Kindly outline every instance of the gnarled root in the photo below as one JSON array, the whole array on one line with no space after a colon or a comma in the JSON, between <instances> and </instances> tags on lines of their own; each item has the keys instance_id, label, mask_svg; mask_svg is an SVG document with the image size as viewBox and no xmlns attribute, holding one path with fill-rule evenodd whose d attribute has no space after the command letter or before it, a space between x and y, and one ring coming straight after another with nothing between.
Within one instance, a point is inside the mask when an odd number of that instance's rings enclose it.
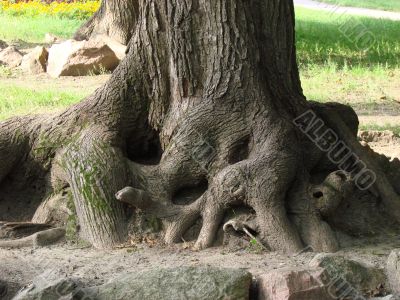
<instances>
[{"instance_id":1,"label":"gnarled root","mask_svg":"<svg viewBox=\"0 0 400 300\"><path fill-rule=\"evenodd\" d=\"M5 238L17 238L24 237L28 235L31 235L39 231L42 231L51 228L51 226L47 224L34 223L28 222L0 222L0 239Z\"/></svg>"},{"instance_id":2,"label":"gnarled root","mask_svg":"<svg viewBox=\"0 0 400 300\"><path fill-rule=\"evenodd\" d=\"M245 140L242 135L233 140L228 128L226 134L231 140L232 146L224 136L224 148L219 148L220 153L213 153L215 149L209 150L211 143L203 141L190 144L193 139L193 131L178 133L180 140L186 141L166 151L159 165L152 170L152 175L144 174L149 180L139 188L126 188L117 193L117 199L155 215L165 220L166 228L165 240L169 243L179 242L187 229L200 217L203 222L195 247L201 249L212 246L218 229L228 208L238 205L250 207L256 212L257 237L268 249L294 253L308 247L316 251L332 252L339 250L339 244L335 233L327 222L333 216L340 205L354 190L354 179L351 173L341 171L331 162L324 163L330 172L321 183L315 184L310 183L310 169L322 159L326 159L314 144L312 150L298 149L303 143L299 143L287 123L275 124L276 131L261 130L253 132L255 142L249 148L245 157L231 161L229 152ZM205 192L193 202L187 205L177 205L173 203L174 192L192 181L200 181L205 175L208 179L208 186ZM348 134L354 138L355 130L354 111L333 105L329 108L342 109L348 123ZM302 155L311 156L315 161L313 165L308 167L300 162ZM205 146L208 153L212 153L210 161L202 162L200 154ZM143 171L140 166L135 168L134 173ZM199 131L195 131L196 140L200 137ZM234 119L236 125L242 121ZM284 140L290 140L292 144L287 144ZM263 121L268 129L268 121ZM200 150L195 147L201 145ZM227 149L228 154L223 152Z\"/></svg>"},{"instance_id":3,"label":"gnarled root","mask_svg":"<svg viewBox=\"0 0 400 300\"><path fill-rule=\"evenodd\" d=\"M345 198L349 197L354 189L354 183L351 179L351 175L341 170L333 172L327 176L323 183L318 185L314 185L310 187L310 198L313 199L316 210L320 213L321 217L328 217L334 214L336 210L340 204Z\"/></svg>"},{"instance_id":4,"label":"gnarled root","mask_svg":"<svg viewBox=\"0 0 400 300\"><path fill-rule=\"evenodd\" d=\"M353 153L353 156L360 160L368 169L370 180L374 181L374 187L378 192L384 204L386 212L392 217L399 222L400 220L400 196L396 191L392 184L374 157L368 153L367 149L362 146L354 135L350 128L344 123L337 111L326 109L319 109L318 112L321 116L326 121L328 126L340 134L340 136L346 143ZM360 182L361 186L364 183Z\"/></svg>"},{"instance_id":5,"label":"gnarled root","mask_svg":"<svg viewBox=\"0 0 400 300\"><path fill-rule=\"evenodd\" d=\"M126 223L124 211L122 205L114 200L113 191L120 189L129 182L129 171L121 150L112 146L113 140L106 141L110 135L107 131L100 127L92 127L82 133L79 139L68 146L60 156L60 163L64 172L64 179L71 187L79 222L82 228L82 236L94 246L100 248L110 248L124 241L126 230Z\"/></svg>"},{"instance_id":6,"label":"gnarled root","mask_svg":"<svg viewBox=\"0 0 400 300\"><path fill-rule=\"evenodd\" d=\"M289 212L293 221L298 229L305 245L315 251L326 252L333 252L339 250L339 244L335 235L329 224L326 222L326 218L334 214L340 204L349 194L353 189L354 184L351 180L350 176L346 172L340 171L335 171L328 175L321 184L310 184L308 176L304 175L296 181L289 195Z\"/></svg>"},{"instance_id":7,"label":"gnarled root","mask_svg":"<svg viewBox=\"0 0 400 300\"><path fill-rule=\"evenodd\" d=\"M176 205L172 202L173 192L169 192L165 199L158 198L154 191L160 183L146 185L146 191L130 187L124 189L116 194L117 199L121 201L142 209L167 221L165 239L167 243L180 241L186 230L200 217L202 218L202 227L194 248L201 249L212 246L218 229L222 222L226 210L233 205L243 205L253 208L256 213L260 240L271 249L289 252L296 252L302 249L303 245L299 236L287 216L285 206L286 192L296 173L297 167L296 156L290 154L290 149L284 149L278 140L279 136L271 135L254 149L254 154L248 158L232 164L225 164L220 171L209 169L210 177L207 190L196 200L192 203L187 205ZM158 173L164 172L159 176L165 181L165 186L177 189L184 182L194 176L189 173L186 178L181 176L185 169L173 169L177 166L181 166L178 160L170 164L167 156L158 167ZM187 166L196 174L196 164ZM184 150L179 153L188 165ZM203 176L199 169L198 176ZM270 149L272 144L275 149ZM177 177L182 179L177 181Z\"/></svg>"},{"instance_id":8,"label":"gnarled root","mask_svg":"<svg viewBox=\"0 0 400 300\"><path fill-rule=\"evenodd\" d=\"M116 198L120 201L145 211L150 214L162 219L166 222L165 242L169 244L181 241L182 236L186 231L200 216L200 208L199 206L200 200L193 204L188 206L182 206L171 204L167 205L156 202L151 199L148 193L142 190L131 187L127 187L116 193Z\"/></svg>"},{"instance_id":9,"label":"gnarled root","mask_svg":"<svg viewBox=\"0 0 400 300\"><path fill-rule=\"evenodd\" d=\"M65 236L65 229L61 228L54 228L38 232L32 235L19 239L14 240L0 241L0 248L12 248L33 247L41 247L45 246L50 245L58 241Z\"/></svg>"}]
</instances>

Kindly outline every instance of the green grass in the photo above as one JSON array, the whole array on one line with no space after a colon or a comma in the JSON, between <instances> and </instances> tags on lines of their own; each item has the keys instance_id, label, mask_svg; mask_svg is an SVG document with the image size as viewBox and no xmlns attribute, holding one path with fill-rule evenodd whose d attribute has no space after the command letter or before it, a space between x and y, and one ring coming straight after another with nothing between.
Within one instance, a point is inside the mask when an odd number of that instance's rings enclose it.
<instances>
[{"instance_id":1,"label":"green grass","mask_svg":"<svg viewBox=\"0 0 400 300\"><path fill-rule=\"evenodd\" d=\"M296 8L296 29L298 60L300 67L308 66L316 64L319 65L335 64L340 68L362 67L366 69L378 66L382 67L397 68L400 66L400 51L399 22L395 21L352 16L343 16L326 12L311 10L303 8ZM362 38L355 39L360 33L365 32Z\"/></svg>"},{"instance_id":2,"label":"green grass","mask_svg":"<svg viewBox=\"0 0 400 300\"><path fill-rule=\"evenodd\" d=\"M320 2L324 2L336 5L354 7L368 8L375 9L391 11L400 11L400 1L398 0L319 0Z\"/></svg>"},{"instance_id":3,"label":"green grass","mask_svg":"<svg viewBox=\"0 0 400 300\"><path fill-rule=\"evenodd\" d=\"M378 64L383 66L396 67L400 66L400 54L399 23L395 21L374 19L359 17L340 17L331 13L300 8L296 8L296 27L298 58L300 66L305 65L335 63L340 67L347 66L357 66L370 67ZM73 20L44 17L31 18L21 17L12 17L0 13L0 33L0 39L8 41L21 40L31 43L43 43L44 35L49 32L63 38L70 38L82 22L81 20ZM368 51L359 43L347 39L345 35L341 33L346 25L352 25L361 23L374 37L372 48Z\"/></svg>"},{"instance_id":4,"label":"green grass","mask_svg":"<svg viewBox=\"0 0 400 300\"><path fill-rule=\"evenodd\" d=\"M6 85L0 81L0 120L3 120L12 116L21 115L29 113L35 113L52 112L69 106L81 100L86 95L83 93L74 93L56 90L37 90L25 88L14 85L15 86Z\"/></svg>"},{"instance_id":5,"label":"green grass","mask_svg":"<svg viewBox=\"0 0 400 300\"><path fill-rule=\"evenodd\" d=\"M30 18L24 17L14 17L3 14L0 14L0 39L10 42L11 41L22 40L28 43L43 43L45 34L47 33L51 33L62 38L70 38L83 21L81 20L57 19L59 18L43 17Z\"/></svg>"},{"instance_id":6,"label":"green grass","mask_svg":"<svg viewBox=\"0 0 400 300\"><path fill-rule=\"evenodd\" d=\"M366 114L380 112L400 114L400 88L399 84L400 72L400 68L394 69L390 69L385 67L365 68L360 66L351 68L347 67L341 68L332 62L331 64L321 65L314 64L310 65L303 65L300 72L303 89L308 99L314 100L322 102L337 101L351 105L360 113Z\"/></svg>"},{"instance_id":7,"label":"green grass","mask_svg":"<svg viewBox=\"0 0 400 300\"><path fill-rule=\"evenodd\" d=\"M296 7L296 25L298 60L303 89L308 99L322 102L333 101L340 102L352 105L359 114L373 114L379 112L400 113L400 91L398 81L400 74L400 37L398 33L399 22L352 16L343 16ZM357 43L348 38L342 33L346 25L342 24L355 25L371 33L374 38L374 42L368 50L358 47Z\"/></svg>"}]
</instances>

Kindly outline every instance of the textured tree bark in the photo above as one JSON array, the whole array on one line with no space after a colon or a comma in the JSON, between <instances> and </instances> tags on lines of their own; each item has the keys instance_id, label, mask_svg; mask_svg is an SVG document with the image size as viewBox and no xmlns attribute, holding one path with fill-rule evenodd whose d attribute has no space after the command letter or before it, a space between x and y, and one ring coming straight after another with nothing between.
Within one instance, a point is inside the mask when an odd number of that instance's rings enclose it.
<instances>
[{"instance_id":1,"label":"textured tree bark","mask_svg":"<svg viewBox=\"0 0 400 300\"><path fill-rule=\"evenodd\" d=\"M78 29L74 36L74 39L79 40L87 40L96 35L105 35L124 45L127 45L133 33L138 17L138 0L102 0L100 8L91 18Z\"/></svg>"},{"instance_id":2,"label":"textured tree bark","mask_svg":"<svg viewBox=\"0 0 400 300\"><path fill-rule=\"evenodd\" d=\"M16 170L37 166L50 175L49 193L67 187L71 189L83 237L97 247L112 247L124 240L126 232L125 203L145 210L163 219L165 223L165 242L170 243L179 242L188 229L201 217L202 228L196 243L198 249L211 246L227 210L238 205L252 208L256 215L258 237L269 249L295 253L307 245L317 251L336 251L339 243L328 221L353 186L350 173L337 173L339 167L328 160L327 156L294 125L293 120L310 109L326 121L358 156L365 158L370 168L380 176L376 188L384 198L381 204L393 219L399 220L400 199L380 167L366 154L356 139L358 120L352 109L339 104L324 105L307 102L302 92L296 61L294 34L294 12L292 0L260 0L248 1L226 0L151 0L131 2L137 12L130 23L135 24L127 55L105 85L85 100L58 115L16 118L0 124L0 178L4 179ZM176 199L182 190L197 190L191 202L181 203ZM324 174L317 184L311 180L317 174ZM104 1L100 10L104 11L111 2ZM200 187L205 187L201 194L197 194ZM126 32L132 32L128 25Z\"/></svg>"}]
</instances>

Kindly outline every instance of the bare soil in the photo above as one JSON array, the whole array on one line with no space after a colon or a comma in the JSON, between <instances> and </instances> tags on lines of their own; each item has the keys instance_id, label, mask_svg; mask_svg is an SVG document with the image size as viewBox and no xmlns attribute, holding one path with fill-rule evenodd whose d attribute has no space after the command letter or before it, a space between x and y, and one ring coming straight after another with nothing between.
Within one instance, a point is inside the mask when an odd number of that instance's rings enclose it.
<instances>
[{"instance_id":1,"label":"bare soil","mask_svg":"<svg viewBox=\"0 0 400 300\"><path fill-rule=\"evenodd\" d=\"M400 159L400 137L390 131L360 131L359 135L362 141L366 142L375 152L382 154L392 159L396 158ZM375 119L379 120L379 116Z\"/></svg>"},{"instance_id":2,"label":"bare soil","mask_svg":"<svg viewBox=\"0 0 400 300\"><path fill-rule=\"evenodd\" d=\"M183 244L179 246L164 248L158 245L152 246L144 243L129 248L107 251L88 248L79 249L67 243L63 243L51 247L32 249L27 248L15 250L0 249L0 278L10 284L10 296L20 288L32 282L34 278L38 278L50 280L57 278L72 277L81 278L86 285L98 285L124 274L152 268L187 266L207 266L233 268L239 268L247 270L255 276L277 269L293 267L307 267L309 263L316 253L308 252L292 256L284 255L274 252L259 252L253 249L249 245L242 248L235 249L220 247L216 247L201 251L192 251ZM400 239L389 235L383 234L375 238L363 239L345 238L341 241L346 248L338 253L355 260L362 261L380 267L384 267L388 256L392 249L400 248Z\"/></svg>"},{"instance_id":3,"label":"bare soil","mask_svg":"<svg viewBox=\"0 0 400 300\"><path fill-rule=\"evenodd\" d=\"M18 71L14 71L13 75L9 77L0 77L0 81L2 84L22 87L30 89L41 90L49 90L47 89L72 92L89 94L102 85L109 79L110 75L106 74L93 76L78 76L76 77L68 76L57 78L52 78L46 73L36 75L32 75L22 74Z\"/></svg>"}]
</instances>

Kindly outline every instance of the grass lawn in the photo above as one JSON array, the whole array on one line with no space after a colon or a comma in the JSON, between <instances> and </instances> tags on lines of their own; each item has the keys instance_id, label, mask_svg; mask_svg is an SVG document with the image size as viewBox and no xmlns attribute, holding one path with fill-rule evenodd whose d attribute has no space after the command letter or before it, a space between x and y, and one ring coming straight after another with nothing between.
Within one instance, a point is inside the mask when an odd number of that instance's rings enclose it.
<instances>
[{"instance_id":1,"label":"grass lawn","mask_svg":"<svg viewBox=\"0 0 400 300\"><path fill-rule=\"evenodd\" d=\"M314 65L330 65L334 63L341 67L346 66L351 67L355 66L372 67L378 65L396 67L400 66L400 51L399 22L387 20L380 20L361 17L340 17L323 12L297 7L296 12L297 49L300 67ZM24 17L12 17L0 13L0 39L8 41L15 41L22 40L29 43L43 43L44 37L47 32L63 38L70 38L83 21L45 17L30 18ZM367 51L358 48L360 41L353 42L345 37L341 32L346 24L353 25L353 21L361 24L374 35L372 47Z\"/></svg>"},{"instance_id":2,"label":"grass lawn","mask_svg":"<svg viewBox=\"0 0 400 300\"><path fill-rule=\"evenodd\" d=\"M366 70L380 66L394 68L400 67L400 36L399 34L400 22L388 20L351 16L342 16L320 11L297 7L296 10L296 22L297 44L298 57L300 68L307 68L311 65L317 65L322 68L335 64L340 68L346 67L348 69L355 67L360 67ZM369 33L364 35L364 38L356 39L359 34L358 30ZM350 30L347 28L355 28L355 30Z\"/></svg>"},{"instance_id":3,"label":"grass lawn","mask_svg":"<svg viewBox=\"0 0 400 300\"><path fill-rule=\"evenodd\" d=\"M336 65L322 67L315 65L301 68L301 73L302 87L308 99L323 102L339 102L351 105L359 113L367 115L372 114L383 114L400 115L400 86L399 82L400 74L400 68L391 69L383 68L365 69L360 67L349 69L338 69Z\"/></svg>"},{"instance_id":4,"label":"grass lawn","mask_svg":"<svg viewBox=\"0 0 400 300\"><path fill-rule=\"evenodd\" d=\"M20 17L14 17L3 14L0 14L0 40L13 41L22 40L28 43L43 43L45 34L50 33L63 38L68 38L72 36L75 31L83 21L81 20L60 19L52 17L38 17L34 18Z\"/></svg>"},{"instance_id":5,"label":"grass lawn","mask_svg":"<svg viewBox=\"0 0 400 300\"><path fill-rule=\"evenodd\" d=\"M46 90L37 90L29 88L25 88L15 85L10 86L10 85L2 83L0 79L0 120L3 120L12 116L20 115L28 113L40 113L57 111L81 100L85 95L84 93L80 93L48 89Z\"/></svg>"},{"instance_id":6,"label":"grass lawn","mask_svg":"<svg viewBox=\"0 0 400 300\"><path fill-rule=\"evenodd\" d=\"M392 11L400 11L400 1L398 0L319 0L320 2L324 2L342 6L355 7L367 8L383 10Z\"/></svg>"},{"instance_id":7,"label":"grass lawn","mask_svg":"<svg viewBox=\"0 0 400 300\"><path fill-rule=\"evenodd\" d=\"M359 115L400 115L400 41L399 30L400 22L352 16L340 16L323 12L296 7L296 25L298 60L303 89L308 99L323 102L334 101L351 105ZM371 32L374 36L373 43L367 52L359 48L357 44L343 34L341 29L345 28L343 24L354 24ZM378 125L369 119L367 123L361 123L361 129L383 130L388 129L400 133L398 120L387 116L387 124Z\"/></svg>"}]
</instances>

